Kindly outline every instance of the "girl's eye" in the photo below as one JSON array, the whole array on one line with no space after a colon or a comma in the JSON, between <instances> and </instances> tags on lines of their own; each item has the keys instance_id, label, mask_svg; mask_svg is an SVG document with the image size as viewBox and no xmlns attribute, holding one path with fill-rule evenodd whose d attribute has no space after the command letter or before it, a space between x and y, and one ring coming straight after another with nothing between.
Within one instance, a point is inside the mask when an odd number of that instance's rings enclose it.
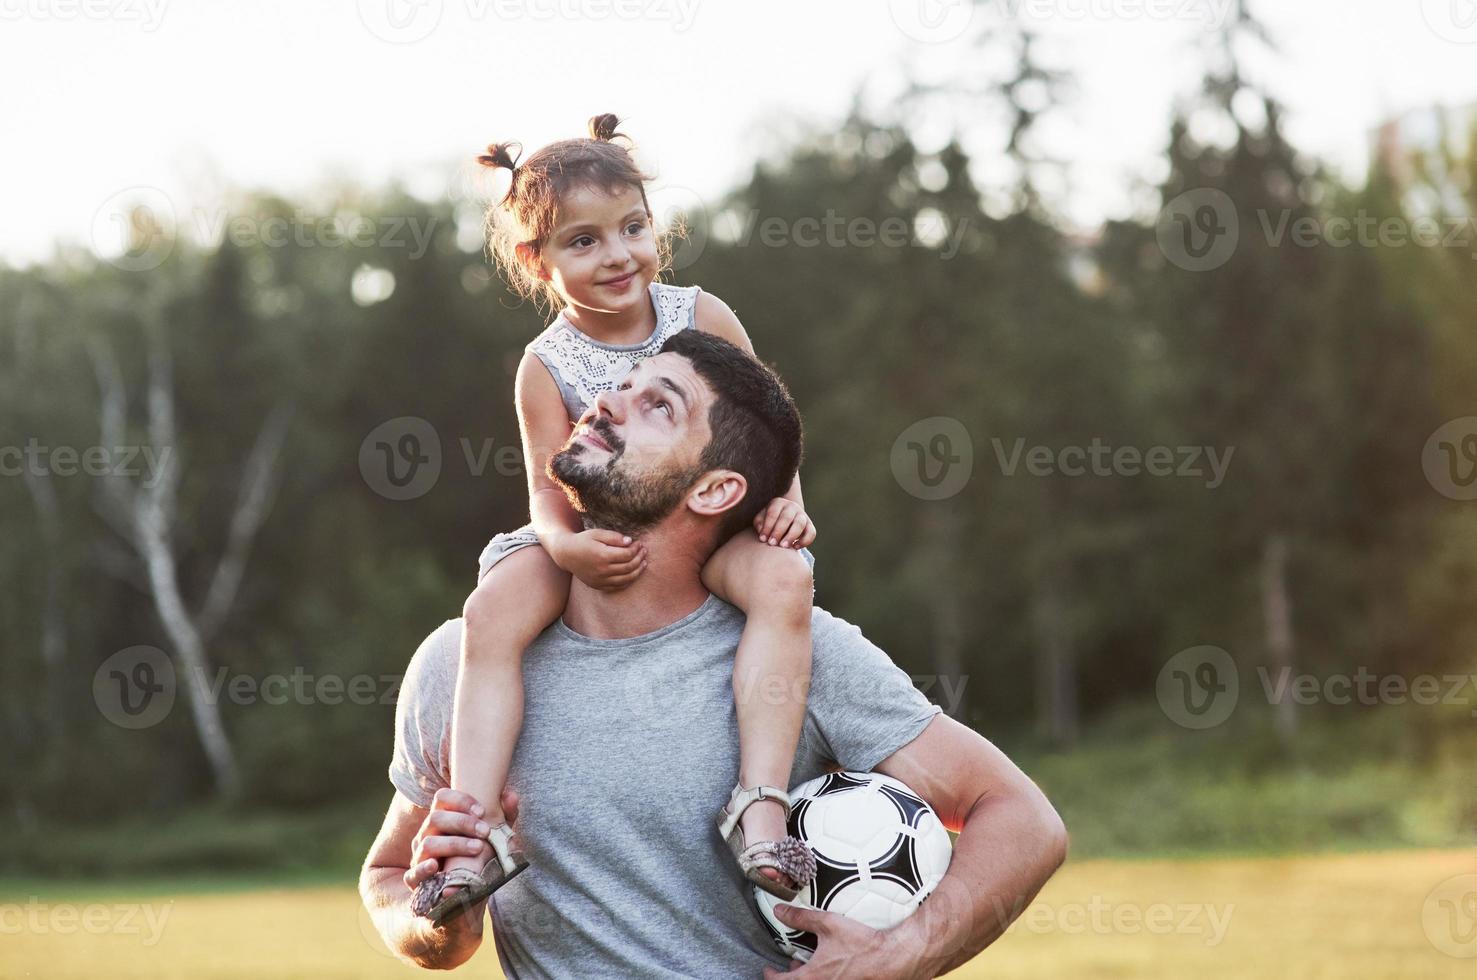
<instances>
[{"instance_id":1,"label":"girl's eye","mask_svg":"<svg viewBox=\"0 0 1477 980\"><path fill-rule=\"evenodd\" d=\"M593 244L593 238L583 234L570 243L572 247L584 247L588 244Z\"/></svg>"},{"instance_id":2,"label":"girl's eye","mask_svg":"<svg viewBox=\"0 0 1477 980\"><path fill-rule=\"evenodd\" d=\"M645 226L643 222L637 221L627 226L627 233L633 235L641 233Z\"/></svg>"}]
</instances>

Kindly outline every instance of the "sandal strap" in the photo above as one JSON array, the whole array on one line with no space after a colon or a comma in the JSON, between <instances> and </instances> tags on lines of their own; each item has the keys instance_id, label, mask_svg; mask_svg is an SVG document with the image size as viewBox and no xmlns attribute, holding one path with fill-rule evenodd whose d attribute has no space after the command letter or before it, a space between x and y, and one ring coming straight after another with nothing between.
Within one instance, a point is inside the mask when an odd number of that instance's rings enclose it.
<instances>
[{"instance_id":1,"label":"sandal strap","mask_svg":"<svg viewBox=\"0 0 1477 980\"><path fill-rule=\"evenodd\" d=\"M775 800L783 806L787 819L792 809L791 798L787 792L776 787L760 785L745 789L739 783L732 792L725 808L726 815L719 827L720 835L726 839L730 836L748 807L754 803L764 800Z\"/></svg>"},{"instance_id":2,"label":"sandal strap","mask_svg":"<svg viewBox=\"0 0 1477 980\"><path fill-rule=\"evenodd\" d=\"M805 843L792 836L788 836L778 841L761 841L747 847L739 856L740 869L750 880L759 881L750 872L757 869L772 868L780 871L802 888L813 879L817 871L817 864L813 852Z\"/></svg>"}]
</instances>

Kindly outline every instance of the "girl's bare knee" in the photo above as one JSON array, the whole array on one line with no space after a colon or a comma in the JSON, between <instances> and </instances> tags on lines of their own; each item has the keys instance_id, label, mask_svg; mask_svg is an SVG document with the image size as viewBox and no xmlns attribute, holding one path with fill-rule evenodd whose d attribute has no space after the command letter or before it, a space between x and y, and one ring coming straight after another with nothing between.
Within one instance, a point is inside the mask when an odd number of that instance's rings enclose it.
<instances>
[{"instance_id":1,"label":"girl's bare knee","mask_svg":"<svg viewBox=\"0 0 1477 980\"><path fill-rule=\"evenodd\" d=\"M528 643L561 615L568 598L569 576L555 565L541 547L527 547L507 556L487 572L463 605L464 630L469 638L475 639L494 634Z\"/></svg>"}]
</instances>

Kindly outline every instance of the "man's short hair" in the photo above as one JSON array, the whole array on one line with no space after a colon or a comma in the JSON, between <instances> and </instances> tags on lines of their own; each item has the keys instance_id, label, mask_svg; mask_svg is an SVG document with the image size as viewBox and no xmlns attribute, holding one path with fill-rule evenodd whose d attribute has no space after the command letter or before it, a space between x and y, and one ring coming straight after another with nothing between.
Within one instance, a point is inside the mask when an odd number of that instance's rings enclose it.
<instances>
[{"instance_id":1,"label":"man's short hair","mask_svg":"<svg viewBox=\"0 0 1477 980\"><path fill-rule=\"evenodd\" d=\"M803 430L801 418L787 387L775 372L746 351L714 335L691 328L676 333L666 341L661 349L687 358L715 395L708 416L710 439L699 462L703 470L730 469L743 475L749 485L744 499L726 513L719 527L719 544L749 525L774 498L785 495L798 471L803 454Z\"/></svg>"}]
</instances>

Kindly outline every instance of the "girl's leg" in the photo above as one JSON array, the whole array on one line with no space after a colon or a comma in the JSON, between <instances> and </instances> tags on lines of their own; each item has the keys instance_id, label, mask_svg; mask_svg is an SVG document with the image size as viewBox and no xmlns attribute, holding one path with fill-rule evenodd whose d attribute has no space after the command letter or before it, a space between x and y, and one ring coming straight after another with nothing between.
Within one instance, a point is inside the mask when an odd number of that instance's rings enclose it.
<instances>
[{"instance_id":1,"label":"girl's leg","mask_svg":"<svg viewBox=\"0 0 1477 980\"><path fill-rule=\"evenodd\" d=\"M485 809L484 821L493 827L506 821L500 801L523 720L522 658L524 649L565 610L571 578L552 561L542 547L525 547L506 556L486 573L464 605L463 638L454 707L450 759L451 787L474 796ZM442 871L460 867L479 872L484 861L474 857L455 857L444 860Z\"/></svg>"},{"instance_id":2,"label":"girl's leg","mask_svg":"<svg viewBox=\"0 0 1477 980\"><path fill-rule=\"evenodd\" d=\"M763 544L753 528L746 528L717 550L701 572L706 588L746 612L747 620L737 652L733 679L740 743L740 783L745 787L763 784L787 790L803 722L811 675L812 574L804 557L797 550ZM746 841L778 840L786 836L783 807L775 800L751 804L740 820ZM775 881L784 878L775 868L763 872Z\"/></svg>"}]
</instances>

